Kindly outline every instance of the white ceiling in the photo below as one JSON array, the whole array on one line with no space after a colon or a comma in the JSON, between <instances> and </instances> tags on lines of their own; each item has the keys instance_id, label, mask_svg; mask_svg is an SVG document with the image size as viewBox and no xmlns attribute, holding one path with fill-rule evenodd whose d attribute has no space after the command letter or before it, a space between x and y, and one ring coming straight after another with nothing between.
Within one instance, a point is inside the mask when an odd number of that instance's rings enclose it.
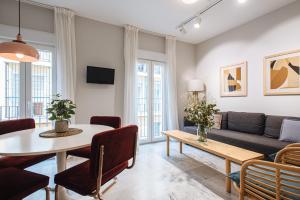
<instances>
[{"instance_id":1,"label":"white ceiling","mask_svg":"<svg viewBox=\"0 0 300 200\"><path fill-rule=\"evenodd\" d=\"M192 43L199 43L204 41L259 17L297 0L249 0L243 4L239 4L237 0L224 0L218 5L202 15L201 29L196 30L192 27L188 27L188 34L181 34L176 28L179 24L205 8L216 0L200 0L196 3L191 5L183 4L181 0L34 0L34 1L54 6L59 6L68 8L74 10L78 15L105 22L117 25L132 24L142 29L162 34L175 35L180 40Z\"/></svg>"}]
</instances>

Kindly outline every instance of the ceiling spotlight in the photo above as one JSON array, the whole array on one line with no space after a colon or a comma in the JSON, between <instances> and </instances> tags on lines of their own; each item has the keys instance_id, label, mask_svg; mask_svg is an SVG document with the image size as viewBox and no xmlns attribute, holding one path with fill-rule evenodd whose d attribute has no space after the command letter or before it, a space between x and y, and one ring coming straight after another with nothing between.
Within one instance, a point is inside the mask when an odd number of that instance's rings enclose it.
<instances>
[{"instance_id":1,"label":"ceiling spotlight","mask_svg":"<svg viewBox=\"0 0 300 200\"><path fill-rule=\"evenodd\" d=\"M183 3L188 4L193 4L197 2L199 0L182 0Z\"/></svg>"},{"instance_id":2,"label":"ceiling spotlight","mask_svg":"<svg viewBox=\"0 0 300 200\"><path fill-rule=\"evenodd\" d=\"M182 34L186 34L187 32L184 26L180 26L179 29L179 30Z\"/></svg>"},{"instance_id":3,"label":"ceiling spotlight","mask_svg":"<svg viewBox=\"0 0 300 200\"><path fill-rule=\"evenodd\" d=\"M194 23L193 25L195 29L199 29L200 28L201 18L199 16L195 18Z\"/></svg>"},{"instance_id":4,"label":"ceiling spotlight","mask_svg":"<svg viewBox=\"0 0 300 200\"><path fill-rule=\"evenodd\" d=\"M246 2L248 0L238 0L239 3L242 4Z\"/></svg>"}]
</instances>

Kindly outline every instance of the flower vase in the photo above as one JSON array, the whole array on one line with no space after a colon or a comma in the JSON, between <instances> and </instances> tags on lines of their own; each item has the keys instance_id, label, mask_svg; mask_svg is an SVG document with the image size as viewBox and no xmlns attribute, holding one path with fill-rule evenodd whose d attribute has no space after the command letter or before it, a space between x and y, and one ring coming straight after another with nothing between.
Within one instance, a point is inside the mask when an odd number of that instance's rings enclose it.
<instances>
[{"instance_id":1,"label":"flower vase","mask_svg":"<svg viewBox=\"0 0 300 200\"><path fill-rule=\"evenodd\" d=\"M202 126L198 125L197 131L198 141L201 142L207 142L207 135L208 129Z\"/></svg>"}]
</instances>

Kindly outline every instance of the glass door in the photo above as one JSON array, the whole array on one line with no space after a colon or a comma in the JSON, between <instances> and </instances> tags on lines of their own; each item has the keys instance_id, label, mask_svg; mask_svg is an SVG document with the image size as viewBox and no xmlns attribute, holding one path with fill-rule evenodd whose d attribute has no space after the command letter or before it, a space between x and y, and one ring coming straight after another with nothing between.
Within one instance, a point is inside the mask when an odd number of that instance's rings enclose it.
<instances>
[{"instance_id":1,"label":"glass door","mask_svg":"<svg viewBox=\"0 0 300 200\"><path fill-rule=\"evenodd\" d=\"M157 141L162 140L163 138L161 133L163 125L163 75L164 63L147 60L139 60L137 64L137 77L136 75L137 86L136 103L137 111L136 113L137 123L139 127L139 137L141 143L145 143Z\"/></svg>"},{"instance_id":2,"label":"glass door","mask_svg":"<svg viewBox=\"0 0 300 200\"><path fill-rule=\"evenodd\" d=\"M40 57L39 61L32 63L21 63L1 58L0 59L0 121L30 117L35 119L36 125L38 127L48 126L50 124L46 110L52 97L56 90L55 69L53 62L54 54L54 49L49 47L38 47Z\"/></svg>"}]
</instances>

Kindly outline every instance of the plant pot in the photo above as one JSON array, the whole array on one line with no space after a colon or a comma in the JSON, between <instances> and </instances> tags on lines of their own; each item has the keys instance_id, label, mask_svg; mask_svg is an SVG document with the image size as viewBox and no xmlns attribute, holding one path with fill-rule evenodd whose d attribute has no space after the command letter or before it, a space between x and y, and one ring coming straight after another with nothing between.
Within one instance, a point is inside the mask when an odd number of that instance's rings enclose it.
<instances>
[{"instance_id":1,"label":"plant pot","mask_svg":"<svg viewBox=\"0 0 300 200\"><path fill-rule=\"evenodd\" d=\"M207 142L207 135L208 129L199 125L198 126L197 131L198 141L201 142Z\"/></svg>"},{"instance_id":2,"label":"plant pot","mask_svg":"<svg viewBox=\"0 0 300 200\"><path fill-rule=\"evenodd\" d=\"M55 132L59 133L63 133L68 131L69 127L69 124L67 120L63 120L61 121L55 121Z\"/></svg>"}]
</instances>

